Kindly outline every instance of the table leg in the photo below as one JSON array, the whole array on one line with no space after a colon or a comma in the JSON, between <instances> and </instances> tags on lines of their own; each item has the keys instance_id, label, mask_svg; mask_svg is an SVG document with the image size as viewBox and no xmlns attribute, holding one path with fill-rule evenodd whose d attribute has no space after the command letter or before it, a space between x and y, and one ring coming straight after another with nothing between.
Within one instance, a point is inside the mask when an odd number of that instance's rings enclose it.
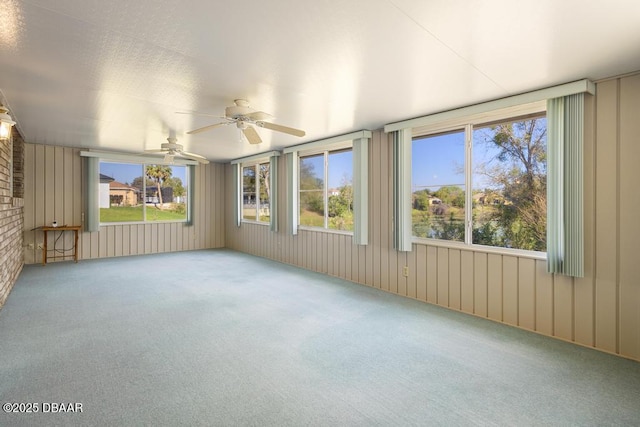
<instances>
[{"instance_id":1,"label":"table leg","mask_svg":"<svg viewBox=\"0 0 640 427\"><path fill-rule=\"evenodd\" d=\"M75 234L74 249L74 257L76 264L78 261L78 230L74 230Z\"/></svg>"},{"instance_id":2,"label":"table leg","mask_svg":"<svg viewBox=\"0 0 640 427\"><path fill-rule=\"evenodd\" d=\"M48 232L44 230L43 250L42 257L42 264L43 266L46 265L47 261L47 240Z\"/></svg>"}]
</instances>

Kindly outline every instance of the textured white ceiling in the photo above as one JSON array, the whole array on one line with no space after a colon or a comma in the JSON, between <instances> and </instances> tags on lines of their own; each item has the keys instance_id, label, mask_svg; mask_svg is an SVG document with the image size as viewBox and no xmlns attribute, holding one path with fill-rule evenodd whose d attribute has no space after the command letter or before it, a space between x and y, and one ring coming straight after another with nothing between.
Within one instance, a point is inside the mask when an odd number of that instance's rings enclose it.
<instances>
[{"instance_id":1,"label":"textured white ceiling","mask_svg":"<svg viewBox=\"0 0 640 427\"><path fill-rule=\"evenodd\" d=\"M230 2L166 0L0 0L0 91L27 142L133 152L156 148L173 132L186 150L201 154L214 161L222 161L363 129L380 129L383 124L583 78L597 79L640 70L640 0L585 1L581 0L422 0L314 1L286 0ZM177 110L222 115L235 98L247 98L253 107L275 116L275 122L307 131L303 139L259 128L264 143L253 147L243 140L235 127L227 126L196 135L184 135L188 131L218 121L212 117L176 114Z\"/></svg>"}]
</instances>

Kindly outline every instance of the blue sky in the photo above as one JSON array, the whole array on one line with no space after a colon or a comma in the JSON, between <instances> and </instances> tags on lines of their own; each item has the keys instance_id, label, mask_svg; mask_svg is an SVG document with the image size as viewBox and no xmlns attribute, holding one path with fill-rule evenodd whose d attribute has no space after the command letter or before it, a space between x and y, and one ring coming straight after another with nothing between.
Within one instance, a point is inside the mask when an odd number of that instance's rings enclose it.
<instances>
[{"instance_id":1,"label":"blue sky","mask_svg":"<svg viewBox=\"0 0 640 427\"><path fill-rule=\"evenodd\" d=\"M465 138L464 131L457 131L451 133L433 136L414 140L412 147L412 192L428 188L434 191L444 185L456 185L464 188L465 180ZM487 163L495 159L499 151L493 143L485 143L485 139L491 136L487 134L488 128L478 128L473 131L473 170L483 163ZM474 189L484 189L490 185L485 177L473 172L472 183Z\"/></svg>"},{"instance_id":2,"label":"blue sky","mask_svg":"<svg viewBox=\"0 0 640 427\"><path fill-rule=\"evenodd\" d=\"M346 183L352 183L352 158L353 160L352 151L343 151L345 152L330 153L329 155L328 188L338 188L342 186ZM323 155L318 155L304 158L303 159L305 163L312 164L315 177L322 179L324 179L324 160Z\"/></svg>"},{"instance_id":3,"label":"blue sky","mask_svg":"<svg viewBox=\"0 0 640 427\"><path fill-rule=\"evenodd\" d=\"M143 175L143 166L140 164L126 163L122 163L100 162L100 173L112 177L118 182L131 184L135 178ZM186 166L179 166L173 165L171 166L174 177L179 177L182 181L184 186L187 187L186 174Z\"/></svg>"},{"instance_id":4,"label":"blue sky","mask_svg":"<svg viewBox=\"0 0 640 427\"><path fill-rule=\"evenodd\" d=\"M456 132L422 139L414 140L412 147L412 183L413 191L429 188L435 190L441 186L448 185L464 186L465 180L464 166L465 156L465 137L464 132Z\"/></svg>"}]
</instances>

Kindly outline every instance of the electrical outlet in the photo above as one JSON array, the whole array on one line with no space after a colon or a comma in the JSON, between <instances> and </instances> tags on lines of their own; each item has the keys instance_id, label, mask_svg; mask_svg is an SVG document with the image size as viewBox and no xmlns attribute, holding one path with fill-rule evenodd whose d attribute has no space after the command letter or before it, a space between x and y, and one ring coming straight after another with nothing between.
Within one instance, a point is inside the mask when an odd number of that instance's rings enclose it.
<instances>
[{"instance_id":1,"label":"electrical outlet","mask_svg":"<svg viewBox=\"0 0 640 427\"><path fill-rule=\"evenodd\" d=\"M409 270L408 266L404 266L402 272L404 277L408 277L409 275Z\"/></svg>"},{"instance_id":2,"label":"electrical outlet","mask_svg":"<svg viewBox=\"0 0 640 427\"><path fill-rule=\"evenodd\" d=\"M38 243L37 245L37 249L43 249L43 245L42 243Z\"/></svg>"},{"instance_id":3,"label":"electrical outlet","mask_svg":"<svg viewBox=\"0 0 640 427\"><path fill-rule=\"evenodd\" d=\"M32 250L34 249L34 245L33 243L29 243L27 246L28 249Z\"/></svg>"}]
</instances>

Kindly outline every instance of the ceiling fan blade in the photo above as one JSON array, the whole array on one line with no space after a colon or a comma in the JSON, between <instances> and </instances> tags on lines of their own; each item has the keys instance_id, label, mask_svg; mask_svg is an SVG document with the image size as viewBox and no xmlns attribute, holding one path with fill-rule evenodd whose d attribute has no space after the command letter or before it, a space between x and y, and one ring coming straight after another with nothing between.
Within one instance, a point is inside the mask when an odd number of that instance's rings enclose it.
<instances>
[{"instance_id":1,"label":"ceiling fan blade","mask_svg":"<svg viewBox=\"0 0 640 427\"><path fill-rule=\"evenodd\" d=\"M248 126L244 129L241 129L245 137L246 137L250 144L260 144L262 141L256 130L252 126Z\"/></svg>"},{"instance_id":2,"label":"ceiling fan blade","mask_svg":"<svg viewBox=\"0 0 640 427\"><path fill-rule=\"evenodd\" d=\"M147 149L149 150L144 150L145 153L155 153L166 152L166 150L162 149Z\"/></svg>"},{"instance_id":3,"label":"ceiling fan blade","mask_svg":"<svg viewBox=\"0 0 640 427\"><path fill-rule=\"evenodd\" d=\"M259 121L255 123L260 127L266 128L272 130L288 134L300 137L304 136L306 134L305 131L285 126L263 121Z\"/></svg>"},{"instance_id":4,"label":"ceiling fan blade","mask_svg":"<svg viewBox=\"0 0 640 427\"><path fill-rule=\"evenodd\" d=\"M191 131L185 133L187 134L195 134L207 131L214 128L222 126L227 125L233 122L234 121L230 121L226 122L222 122L210 125L193 130Z\"/></svg>"},{"instance_id":5,"label":"ceiling fan blade","mask_svg":"<svg viewBox=\"0 0 640 427\"><path fill-rule=\"evenodd\" d=\"M197 154L182 151L180 154L182 156L199 162L204 164L208 164L209 160L202 156Z\"/></svg>"},{"instance_id":6,"label":"ceiling fan blade","mask_svg":"<svg viewBox=\"0 0 640 427\"><path fill-rule=\"evenodd\" d=\"M247 118L253 121L260 121L269 120L273 118L274 117L265 112L260 111L256 111L246 115Z\"/></svg>"},{"instance_id":7,"label":"ceiling fan blade","mask_svg":"<svg viewBox=\"0 0 640 427\"><path fill-rule=\"evenodd\" d=\"M226 119L225 117L221 116L218 114L213 114L203 113L192 111L175 111L176 114L191 115L197 116L212 117L217 118Z\"/></svg>"}]
</instances>

